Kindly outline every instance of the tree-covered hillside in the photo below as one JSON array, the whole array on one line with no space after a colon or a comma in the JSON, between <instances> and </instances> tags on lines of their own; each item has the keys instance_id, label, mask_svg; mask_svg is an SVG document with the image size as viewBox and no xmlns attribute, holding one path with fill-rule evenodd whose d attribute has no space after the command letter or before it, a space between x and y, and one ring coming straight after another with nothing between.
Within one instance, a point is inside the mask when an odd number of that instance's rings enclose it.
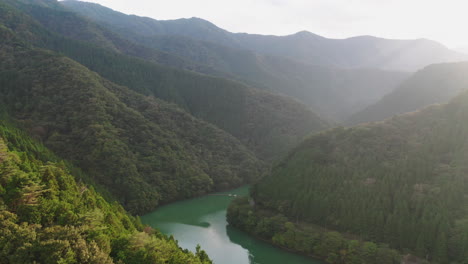
<instances>
[{"instance_id":1,"label":"tree-covered hillside","mask_svg":"<svg viewBox=\"0 0 468 264\"><path fill-rule=\"evenodd\" d=\"M44 147L30 139L23 132L0 120L0 249L1 263L94 263L98 264L111 263L211 263L204 252L200 251L195 254L180 249L173 238L169 238L148 227L144 228L136 219L128 215L120 205L106 201L90 186L85 184L70 174L70 166L56 157Z\"/></svg>"},{"instance_id":2,"label":"tree-covered hillside","mask_svg":"<svg viewBox=\"0 0 468 264\"><path fill-rule=\"evenodd\" d=\"M240 83L161 66L148 61L124 55L111 50L88 43L63 37L46 29L32 17L8 5L3 5L3 23L29 42L41 47L60 52L84 65L115 83L124 85L142 94L151 95L176 104L193 115L213 124L235 136L260 158L270 161L282 156L290 148L296 144L307 134L325 128L327 125L304 105L290 98L280 96L250 88ZM55 24L66 24L66 16L55 15ZM19 5L23 10L34 9L37 4L34 0L31 5ZM59 12L52 8L48 8L48 12ZM64 14L73 14L69 12Z\"/></svg>"},{"instance_id":3,"label":"tree-covered hillside","mask_svg":"<svg viewBox=\"0 0 468 264\"><path fill-rule=\"evenodd\" d=\"M419 71L412 76L399 87L385 96L378 102L351 116L346 122L348 124L354 124L375 121L379 121L395 115L413 111L420 109L431 104L441 103L445 103L463 91L468 89L468 63L463 62L453 63L431 65Z\"/></svg>"},{"instance_id":4,"label":"tree-covered hillside","mask_svg":"<svg viewBox=\"0 0 468 264\"><path fill-rule=\"evenodd\" d=\"M312 136L295 149L267 176L254 186L252 193L258 210L267 209L279 214L283 214L296 223L304 222L339 231L354 238L384 243L405 253L410 253L435 263L464 263L468 258L468 177L468 93L464 93L445 105L433 106L421 111L392 118L384 122L367 124L351 128L338 128Z\"/></svg>"},{"instance_id":5,"label":"tree-covered hillside","mask_svg":"<svg viewBox=\"0 0 468 264\"><path fill-rule=\"evenodd\" d=\"M34 18L51 31L55 32L60 35L73 39L77 39L89 43L91 43L109 50L119 53L137 57L156 63L160 63L172 67L183 69L196 71L201 73L224 77L229 77L228 75L208 66L199 64L168 53L146 47L122 38L119 34L113 32L88 20L82 18L64 9L62 5L56 0L2 0L2 1L23 11ZM24 16L22 19L29 19Z\"/></svg>"},{"instance_id":6,"label":"tree-covered hillside","mask_svg":"<svg viewBox=\"0 0 468 264\"><path fill-rule=\"evenodd\" d=\"M0 50L2 57L0 64L0 95L9 113L36 137L40 139L49 147L62 156L74 162L86 171L99 183L110 189L131 212L145 212L153 209L160 203L191 197L211 191L237 186L251 181L260 175L263 165L236 139L225 132L205 122L198 120L175 106L153 98L145 97L108 81L68 58L45 51L32 50L17 43L16 45L3 44Z\"/></svg>"}]
</instances>

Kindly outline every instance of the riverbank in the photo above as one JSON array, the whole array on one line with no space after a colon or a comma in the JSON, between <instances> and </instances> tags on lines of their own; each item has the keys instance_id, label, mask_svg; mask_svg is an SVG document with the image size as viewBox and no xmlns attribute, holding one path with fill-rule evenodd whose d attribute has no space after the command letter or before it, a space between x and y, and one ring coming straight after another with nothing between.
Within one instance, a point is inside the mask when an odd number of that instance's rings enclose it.
<instances>
[{"instance_id":1,"label":"riverbank","mask_svg":"<svg viewBox=\"0 0 468 264\"><path fill-rule=\"evenodd\" d=\"M337 232L330 231L313 225L295 224L283 215L251 206L247 198L243 197L234 200L229 207L227 215L229 224L230 224L250 234L261 238L277 246L306 255L316 257L329 263L362 263L397 264L401 262L402 256L398 252L383 245L347 238Z\"/></svg>"},{"instance_id":2,"label":"riverbank","mask_svg":"<svg viewBox=\"0 0 468 264\"><path fill-rule=\"evenodd\" d=\"M233 227L227 226L226 215L226 211L228 206L234 197L225 194L235 194L239 196L248 194L248 185L241 188L225 192L218 193L219 195L208 195L184 201L175 202L161 207L156 211L141 217L142 222L158 229L163 233L167 235L174 235L182 248L194 251L198 243L207 252L209 256L215 263L224 264L252 264L256 263L279 264L320 264L320 262L310 258L282 250L270 244L253 237Z\"/></svg>"}]
</instances>

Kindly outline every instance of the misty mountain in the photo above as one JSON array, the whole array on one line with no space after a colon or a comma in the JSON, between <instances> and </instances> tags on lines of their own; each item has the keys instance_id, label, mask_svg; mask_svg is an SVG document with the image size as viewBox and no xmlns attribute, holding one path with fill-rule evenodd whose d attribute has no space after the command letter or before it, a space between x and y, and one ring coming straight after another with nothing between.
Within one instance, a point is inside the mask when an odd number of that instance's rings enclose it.
<instances>
[{"instance_id":1,"label":"misty mountain","mask_svg":"<svg viewBox=\"0 0 468 264\"><path fill-rule=\"evenodd\" d=\"M419 71L412 76L399 87L385 96L378 102L355 114L346 121L347 124L355 124L364 122L377 121L396 115L417 110L431 104L444 103L450 100L462 91L468 89L468 62L462 62L460 63L452 63L431 65Z\"/></svg>"},{"instance_id":2,"label":"misty mountain","mask_svg":"<svg viewBox=\"0 0 468 264\"><path fill-rule=\"evenodd\" d=\"M101 26L118 33L128 39L141 45L172 54L222 72L234 79L255 87L265 89L293 97L301 101L323 116L334 120L339 121L375 102L399 85L408 75L407 73L387 71L375 69L345 69L316 66L277 56L263 55L239 46L235 48L231 45L211 39L200 40L199 31L194 31L192 35L182 32L179 23L155 20L134 16L129 16L95 4L71 1L62 2L68 8L97 22ZM215 26L199 19L191 19L194 24L198 24ZM219 29L215 35L221 35L226 36L227 32Z\"/></svg>"},{"instance_id":3,"label":"misty mountain","mask_svg":"<svg viewBox=\"0 0 468 264\"><path fill-rule=\"evenodd\" d=\"M76 1L64 1L64 5L78 13L101 23L113 26L121 33L127 34L131 32L135 34L150 37L160 35L177 35L215 43L235 48L247 49L262 54L266 54L284 57L309 64L327 66L349 68L375 68L398 71L415 71L429 64L464 60L468 59L467 55L450 50L439 43L427 39L405 40L396 40L379 38L371 36L361 36L344 39L330 39L305 31L286 36L274 36L228 32L203 19L197 18L170 20L165 21L126 15L121 13L117 13L96 4L87 3Z\"/></svg>"}]
</instances>

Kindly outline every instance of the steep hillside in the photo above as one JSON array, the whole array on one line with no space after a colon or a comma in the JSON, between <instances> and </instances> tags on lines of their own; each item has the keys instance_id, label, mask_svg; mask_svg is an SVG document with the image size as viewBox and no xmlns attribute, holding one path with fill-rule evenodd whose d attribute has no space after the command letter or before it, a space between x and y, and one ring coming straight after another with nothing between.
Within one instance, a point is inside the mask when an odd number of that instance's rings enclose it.
<instances>
[{"instance_id":1,"label":"steep hillside","mask_svg":"<svg viewBox=\"0 0 468 264\"><path fill-rule=\"evenodd\" d=\"M430 107L421 111L396 117L380 123L373 123L352 128L339 128L310 137L294 151L252 190L257 208L271 210L277 214L282 213L293 221L310 223L345 233L352 237L384 243L405 253L411 253L435 263L453 263L465 261L468 257L468 210L467 176L468 140L468 93L463 93L448 104ZM303 245L303 241L296 244Z\"/></svg>"},{"instance_id":2,"label":"steep hillside","mask_svg":"<svg viewBox=\"0 0 468 264\"><path fill-rule=\"evenodd\" d=\"M460 63L438 64L429 66L416 73L399 87L384 97L378 102L355 114L346 121L347 124L354 124L373 121L379 121L395 115L413 111L422 108L431 104L444 103L448 101L460 93L468 88L468 63L464 62Z\"/></svg>"},{"instance_id":3,"label":"steep hillside","mask_svg":"<svg viewBox=\"0 0 468 264\"><path fill-rule=\"evenodd\" d=\"M0 64L1 98L12 116L23 123L24 127L59 154L75 163L84 169L98 182L110 189L131 212L145 212L153 209L160 203L199 195L207 192L241 185L258 177L261 170L261 163L238 140L221 130L205 122L198 120L174 106L156 99L148 98L105 80L77 63L66 58L48 52L4 44L0 50L2 58Z\"/></svg>"},{"instance_id":4,"label":"steep hillside","mask_svg":"<svg viewBox=\"0 0 468 264\"><path fill-rule=\"evenodd\" d=\"M375 68L400 71L415 71L430 64L463 60L467 60L468 56L451 50L436 42L424 39L410 40L395 40L378 38L370 36L362 36L345 39L330 39L305 31L287 36L270 36L250 34L235 34L222 29L207 21L197 18L172 20L164 21L125 15L120 13L116 14L110 10L95 4L76 1L66 1L62 3L74 11L104 24L113 25L122 33L127 34L131 32L145 36L166 35L177 35L215 43L239 49L246 49L259 53L285 57L308 64L349 68Z\"/></svg>"},{"instance_id":5,"label":"steep hillside","mask_svg":"<svg viewBox=\"0 0 468 264\"><path fill-rule=\"evenodd\" d=\"M150 228L143 228L139 222L128 215L120 205L107 202L90 186L84 184L71 175L67 166L44 147L28 138L25 134L0 120L0 249L0 258L2 263L120 263L157 263L166 262L183 264L188 263L211 263L204 252L200 251L195 254L180 249L173 238L169 238Z\"/></svg>"},{"instance_id":6,"label":"steep hillside","mask_svg":"<svg viewBox=\"0 0 468 264\"><path fill-rule=\"evenodd\" d=\"M3 13L8 14L14 13L16 16L4 15L3 23L25 39L38 46L58 51L81 63L102 76L114 82L128 87L142 94L155 96L170 102L174 102L193 115L217 126L238 138L261 158L270 161L281 156L307 134L325 128L326 124L305 106L292 99L256 90L235 82L165 67L150 62L127 56L91 44L69 39L51 32L27 15L4 4Z\"/></svg>"},{"instance_id":7,"label":"steep hillside","mask_svg":"<svg viewBox=\"0 0 468 264\"><path fill-rule=\"evenodd\" d=\"M177 35L178 30L170 31L175 27L169 26L161 32L157 33L160 28L159 23L171 25L172 22L164 22L133 16L129 16L95 4L70 1L62 2L66 7L92 19L107 29L120 33L124 37L133 42L170 53L223 72L235 79L253 86L293 97L304 103L323 116L340 122L352 114L378 101L382 96L396 88L409 74L401 72L384 71L375 69L345 69L313 66L282 57L262 55L240 47L236 48L211 42L198 40L196 36L185 36ZM194 24L197 20L191 20Z\"/></svg>"}]
</instances>

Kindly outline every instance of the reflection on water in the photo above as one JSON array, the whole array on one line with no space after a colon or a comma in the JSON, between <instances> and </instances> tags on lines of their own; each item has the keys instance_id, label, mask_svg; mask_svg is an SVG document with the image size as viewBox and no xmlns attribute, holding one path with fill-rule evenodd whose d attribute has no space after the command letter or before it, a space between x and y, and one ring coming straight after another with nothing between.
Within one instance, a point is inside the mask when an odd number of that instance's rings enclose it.
<instances>
[{"instance_id":1,"label":"reflection on water","mask_svg":"<svg viewBox=\"0 0 468 264\"><path fill-rule=\"evenodd\" d=\"M205 196L202 197L176 203L161 207L156 211L142 217L142 222L149 225L157 228L162 232L169 235L173 235L178 241L181 247L194 251L198 243L206 251L216 264L282 264L286 263L291 264L301 264L305 263L314 264L319 264L315 260L283 251L266 243L253 238L242 232L234 228L227 226L226 217L226 208L233 197L225 196ZM247 187L243 187L229 192L241 195L246 195L248 191Z\"/></svg>"}]
</instances>

